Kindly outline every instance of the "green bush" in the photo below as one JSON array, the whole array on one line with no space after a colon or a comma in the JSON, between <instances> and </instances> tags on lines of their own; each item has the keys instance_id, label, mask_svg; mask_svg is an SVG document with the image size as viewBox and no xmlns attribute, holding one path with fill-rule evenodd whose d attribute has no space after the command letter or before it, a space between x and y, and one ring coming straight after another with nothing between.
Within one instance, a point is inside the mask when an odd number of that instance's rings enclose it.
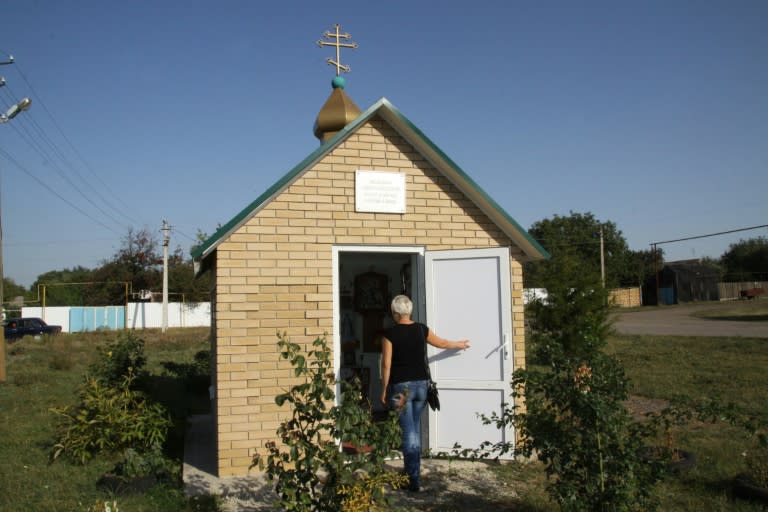
<instances>
[{"instance_id":1,"label":"green bush","mask_svg":"<svg viewBox=\"0 0 768 512\"><path fill-rule=\"evenodd\" d=\"M384 502L382 482L398 482L402 479L396 475L388 475L383 463L399 443L399 429L396 415L391 412L386 421L373 422L368 404L362 403L359 382L341 383L340 404L331 406L335 396L334 388L338 384L333 373L331 352L324 337L316 339L306 357L301 352L301 347L289 341L285 335L278 335L281 358L290 361L294 369L294 374L303 380L275 398L277 405L290 405L291 417L282 423L277 431L282 447L276 442L267 443L269 454L265 460L257 454L253 464L266 469L269 478L277 480L276 491L279 495L281 508L290 511L345 511L360 510L360 503L364 502L366 507ZM348 443L361 449L351 453L340 450L339 443Z\"/></svg>"},{"instance_id":2,"label":"green bush","mask_svg":"<svg viewBox=\"0 0 768 512\"><path fill-rule=\"evenodd\" d=\"M118 333L117 338L99 348L99 358L89 369L89 374L93 377L111 385L119 385L131 371L134 375L139 375L146 362L144 354L144 340L138 336L135 332L126 330Z\"/></svg>"},{"instance_id":3,"label":"green bush","mask_svg":"<svg viewBox=\"0 0 768 512\"><path fill-rule=\"evenodd\" d=\"M561 353L555 356L553 348L551 365L546 371L520 370L513 375L513 386L520 391L512 393L517 401L525 397L526 409L523 413L516 410L507 411L522 437L520 452L528 456L535 454L544 463L549 482L547 490L564 511L591 511L652 510L654 505L650 500L651 489L663 476L663 466L659 460L649 460L643 456L646 440L650 432L645 426L634 421L623 404L628 394L628 382L621 367L616 360L596 349L591 355L573 358ZM597 342L586 338L585 344Z\"/></svg>"},{"instance_id":4,"label":"green bush","mask_svg":"<svg viewBox=\"0 0 768 512\"><path fill-rule=\"evenodd\" d=\"M656 506L651 498L653 487L664 475L664 465L660 459L646 457L645 442L653 433L653 425L635 422L624 405L629 393L629 382L619 361L603 352L608 330L605 294L598 283L584 282L552 284L546 302L538 301L530 307L534 356L542 366L517 370L513 375L512 396L515 406L505 405L501 414L482 418L483 422L503 428L511 424L516 427L519 438L517 446L507 442L494 445L486 442L483 447L497 453L516 451L526 456L535 456L543 462L548 479L547 491L563 511L576 512L652 510Z\"/></svg>"},{"instance_id":5,"label":"green bush","mask_svg":"<svg viewBox=\"0 0 768 512\"><path fill-rule=\"evenodd\" d=\"M94 454L102 452L116 452L131 448L143 452L150 451L156 446L164 443L171 423L165 410L161 405L149 401L142 393L131 388L135 377L134 372L130 369L118 386L111 385L100 379L87 375L79 393L80 405L52 409L60 418L52 454L52 461L66 454L72 459L81 463L87 462Z\"/></svg>"},{"instance_id":6,"label":"green bush","mask_svg":"<svg viewBox=\"0 0 768 512\"><path fill-rule=\"evenodd\" d=\"M80 388L78 405L51 409L61 418L57 428L57 438L53 446L52 461L63 455L84 464L95 454L101 452L118 452L130 449L142 454L153 454L165 441L171 424L167 413L162 406L149 400L145 394L135 388L135 382L146 361L144 354L144 341L131 331L122 331L114 340L99 348L98 360L91 365Z\"/></svg>"},{"instance_id":7,"label":"green bush","mask_svg":"<svg viewBox=\"0 0 768 512\"><path fill-rule=\"evenodd\" d=\"M139 451L133 448L127 448L123 453L123 457L122 461L118 463L115 469L115 474L128 478L135 478L149 475L160 476L164 476L173 472L168 460L163 455L161 445L155 445L145 451Z\"/></svg>"}]
</instances>

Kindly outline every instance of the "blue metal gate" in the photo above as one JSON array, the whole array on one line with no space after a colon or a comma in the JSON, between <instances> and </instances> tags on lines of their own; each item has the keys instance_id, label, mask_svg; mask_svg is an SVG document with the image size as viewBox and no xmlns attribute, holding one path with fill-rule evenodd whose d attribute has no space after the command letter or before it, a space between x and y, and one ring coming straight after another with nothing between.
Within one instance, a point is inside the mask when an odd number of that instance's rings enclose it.
<instances>
[{"instance_id":1,"label":"blue metal gate","mask_svg":"<svg viewBox=\"0 0 768 512\"><path fill-rule=\"evenodd\" d=\"M665 287L663 288L659 288L659 304L664 305L672 305L676 303L675 297L674 288L670 287Z\"/></svg>"},{"instance_id":2,"label":"blue metal gate","mask_svg":"<svg viewBox=\"0 0 768 512\"><path fill-rule=\"evenodd\" d=\"M94 331L92 330L105 329L112 330L125 328L125 306L105 306L103 307L71 307L69 314L69 331L73 332Z\"/></svg>"}]
</instances>

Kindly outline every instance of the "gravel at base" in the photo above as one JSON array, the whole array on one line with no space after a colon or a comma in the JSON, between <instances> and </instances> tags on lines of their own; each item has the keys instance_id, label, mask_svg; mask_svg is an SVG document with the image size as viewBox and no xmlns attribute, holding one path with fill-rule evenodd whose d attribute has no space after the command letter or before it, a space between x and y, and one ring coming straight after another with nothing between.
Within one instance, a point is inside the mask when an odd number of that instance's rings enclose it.
<instances>
[{"instance_id":1,"label":"gravel at base","mask_svg":"<svg viewBox=\"0 0 768 512\"><path fill-rule=\"evenodd\" d=\"M422 491L417 493L402 491L393 491L388 495L395 510L401 509L436 512L470 511L477 512L502 512L515 510L511 505L518 496L517 490L498 479L493 468L499 462L489 462L451 461L440 459L422 460ZM402 461L393 461L389 464L395 470L402 470Z\"/></svg>"},{"instance_id":2,"label":"gravel at base","mask_svg":"<svg viewBox=\"0 0 768 512\"><path fill-rule=\"evenodd\" d=\"M497 478L493 466L498 462L485 462L451 461L439 459L427 459L422 461L422 484L424 488L421 492L416 493L405 491L388 491L387 495L393 511L456 512L460 511L485 512L503 512L515 510L511 504L517 496L517 492L510 486L506 485ZM208 486L207 491L219 494L222 498L224 512L275 512L280 511L273 504L276 497L268 480L262 475L219 479L218 485ZM393 460L386 464L394 471L402 471L402 460Z\"/></svg>"}]
</instances>

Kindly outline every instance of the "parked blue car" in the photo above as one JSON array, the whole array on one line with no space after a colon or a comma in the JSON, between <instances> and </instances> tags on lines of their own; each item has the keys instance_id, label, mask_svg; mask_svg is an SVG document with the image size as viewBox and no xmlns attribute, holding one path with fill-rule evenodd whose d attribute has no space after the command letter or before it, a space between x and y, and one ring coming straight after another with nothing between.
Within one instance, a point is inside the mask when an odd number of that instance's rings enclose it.
<instances>
[{"instance_id":1,"label":"parked blue car","mask_svg":"<svg viewBox=\"0 0 768 512\"><path fill-rule=\"evenodd\" d=\"M49 325L40 318L33 317L23 318L11 319L6 322L4 328L5 340L19 339L27 335L36 336L44 334L54 335L61 333L62 327L57 325Z\"/></svg>"}]
</instances>

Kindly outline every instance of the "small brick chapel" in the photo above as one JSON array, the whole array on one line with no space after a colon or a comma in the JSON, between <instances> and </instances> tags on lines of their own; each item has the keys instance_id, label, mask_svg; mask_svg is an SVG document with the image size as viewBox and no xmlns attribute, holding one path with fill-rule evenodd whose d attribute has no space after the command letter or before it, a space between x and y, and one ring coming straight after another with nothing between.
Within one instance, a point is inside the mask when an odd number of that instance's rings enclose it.
<instances>
[{"instance_id":1,"label":"small brick chapel","mask_svg":"<svg viewBox=\"0 0 768 512\"><path fill-rule=\"evenodd\" d=\"M440 387L442 410L426 412L422 432L429 450L450 449L456 441L467 447L485 441L514 440L514 433L480 425L475 413L501 412L501 403L509 398L511 372L525 364L523 262L547 257L547 253L529 234L416 126L384 97L362 112L347 95L339 64L330 96L320 110L313 129L321 145L192 252L197 274L210 271L212 287L212 413L217 476L246 475L255 453L266 454L265 443L277 439L276 430L287 413L273 399L295 382L289 363L279 359L276 332L286 332L291 341L309 346L318 337L325 336L333 349L336 376L360 375L374 411L378 410L380 331L392 323L389 313L390 298L403 292L414 300L414 318L448 339L471 339L472 350L429 354L431 372Z\"/></svg>"}]
</instances>

